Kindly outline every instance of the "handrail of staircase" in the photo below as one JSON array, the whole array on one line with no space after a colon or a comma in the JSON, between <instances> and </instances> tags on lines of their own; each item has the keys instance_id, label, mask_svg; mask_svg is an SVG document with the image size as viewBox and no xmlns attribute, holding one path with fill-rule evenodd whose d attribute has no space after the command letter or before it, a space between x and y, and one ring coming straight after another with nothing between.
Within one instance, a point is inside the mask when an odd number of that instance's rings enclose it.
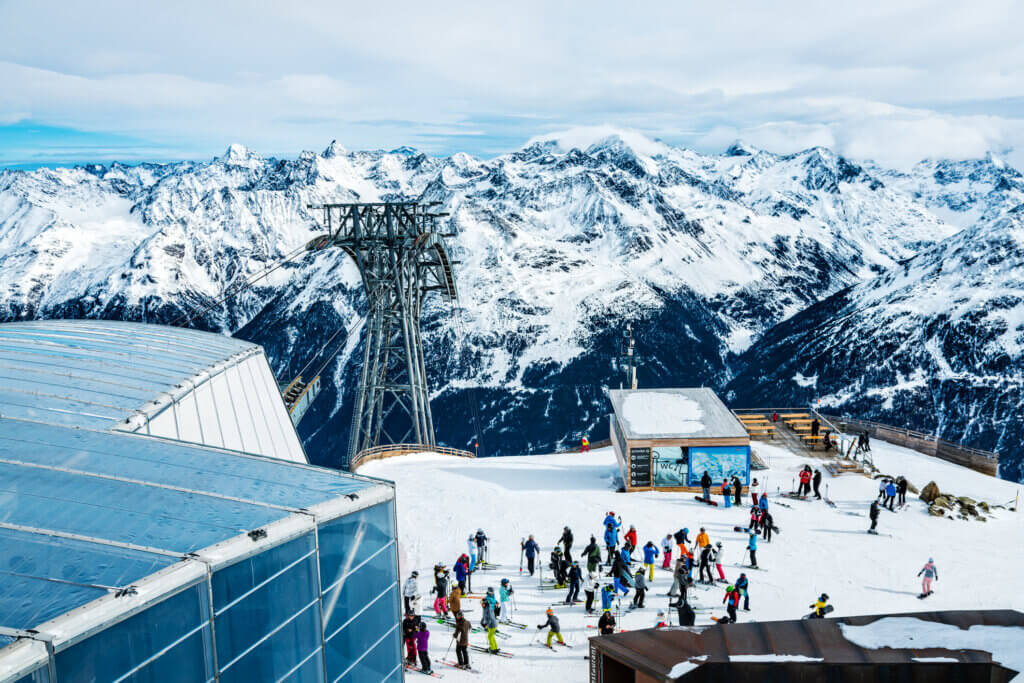
<instances>
[{"instance_id":1,"label":"handrail of staircase","mask_svg":"<svg viewBox=\"0 0 1024 683\"><path fill-rule=\"evenodd\" d=\"M365 449L357 453L351 460L349 464L349 470L354 472L357 468L370 461L409 454L426 452L465 458L476 458L475 454L469 451L449 447L425 444L405 443L407 444L383 444Z\"/></svg>"}]
</instances>

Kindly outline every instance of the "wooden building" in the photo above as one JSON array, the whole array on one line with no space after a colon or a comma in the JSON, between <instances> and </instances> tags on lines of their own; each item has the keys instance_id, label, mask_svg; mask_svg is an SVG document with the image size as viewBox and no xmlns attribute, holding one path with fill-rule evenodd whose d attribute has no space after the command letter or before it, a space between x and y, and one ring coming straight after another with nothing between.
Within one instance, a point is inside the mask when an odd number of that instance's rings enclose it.
<instances>
[{"instance_id":1,"label":"wooden building","mask_svg":"<svg viewBox=\"0 0 1024 683\"><path fill-rule=\"evenodd\" d=\"M724 479L738 476L743 486L750 485L750 438L746 429L710 388L679 388L672 389L610 390L609 395L613 408L610 429L612 443L627 491L652 490L700 491L700 479L706 471L713 479L713 491L719 492Z\"/></svg>"}]
</instances>

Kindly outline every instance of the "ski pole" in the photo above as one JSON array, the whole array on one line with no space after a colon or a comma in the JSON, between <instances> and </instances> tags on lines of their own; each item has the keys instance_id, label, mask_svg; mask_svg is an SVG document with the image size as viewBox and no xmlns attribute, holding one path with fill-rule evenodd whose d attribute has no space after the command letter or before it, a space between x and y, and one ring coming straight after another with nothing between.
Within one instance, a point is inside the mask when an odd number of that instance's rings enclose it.
<instances>
[{"instance_id":1,"label":"ski pole","mask_svg":"<svg viewBox=\"0 0 1024 683\"><path fill-rule=\"evenodd\" d=\"M519 569L519 573L522 574L523 570L523 560L525 549L525 539L521 538L521 553Z\"/></svg>"}]
</instances>

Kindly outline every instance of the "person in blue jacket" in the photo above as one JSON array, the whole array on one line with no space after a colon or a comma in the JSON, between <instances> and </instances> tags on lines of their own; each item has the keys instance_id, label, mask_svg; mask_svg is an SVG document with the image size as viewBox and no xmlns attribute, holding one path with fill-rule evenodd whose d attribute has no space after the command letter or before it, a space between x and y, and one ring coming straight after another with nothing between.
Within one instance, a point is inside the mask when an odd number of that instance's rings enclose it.
<instances>
[{"instance_id":1,"label":"person in blue jacket","mask_svg":"<svg viewBox=\"0 0 1024 683\"><path fill-rule=\"evenodd\" d=\"M608 555L607 563L612 563L618 543L618 529L621 523L606 523L604 538Z\"/></svg>"},{"instance_id":2,"label":"person in blue jacket","mask_svg":"<svg viewBox=\"0 0 1024 683\"><path fill-rule=\"evenodd\" d=\"M768 496L767 491L760 496L758 503L759 508L763 511L767 511L769 505L768 500Z\"/></svg>"},{"instance_id":3,"label":"person in blue jacket","mask_svg":"<svg viewBox=\"0 0 1024 683\"><path fill-rule=\"evenodd\" d=\"M535 566L535 559L541 549L534 539L534 535L530 535L527 541L522 544L523 552L524 550L530 576L534 576Z\"/></svg>"},{"instance_id":4,"label":"person in blue jacket","mask_svg":"<svg viewBox=\"0 0 1024 683\"><path fill-rule=\"evenodd\" d=\"M464 594L467 592L466 585L466 581L469 574L469 559L464 553L457 561L454 566L457 581L460 588Z\"/></svg>"},{"instance_id":5,"label":"person in blue jacket","mask_svg":"<svg viewBox=\"0 0 1024 683\"><path fill-rule=\"evenodd\" d=\"M749 596L748 591L749 585L749 581L745 573L741 573L734 584L735 588L740 591L744 599L743 611L749 611Z\"/></svg>"},{"instance_id":6,"label":"person in blue jacket","mask_svg":"<svg viewBox=\"0 0 1024 683\"><path fill-rule=\"evenodd\" d=\"M602 612L609 612L611 609L613 599L615 592L614 586L610 584L606 584L601 590Z\"/></svg>"},{"instance_id":7,"label":"person in blue jacket","mask_svg":"<svg viewBox=\"0 0 1024 683\"><path fill-rule=\"evenodd\" d=\"M631 547L627 544L621 549L620 553L623 563L628 569L632 561L631 554Z\"/></svg>"},{"instance_id":8,"label":"person in blue jacket","mask_svg":"<svg viewBox=\"0 0 1024 683\"><path fill-rule=\"evenodd\" d=\"M758 568L756 558L757 542L758 536L757 532L751 529L749 532L748 549L750 558L751 568Z\"/></svg>"},{"instance_id":9,"label":"person in blue jacket","mask_svg":"<svg viewBox=\"0 0 1024 683\"><path fill-rule=\"evenodd\" d=\"M660 552L653 542L648 541L643 549L644 566L649 571L649 581L653 581L655 565L655 559L659 556Z\"/></svg>"}]
</instances>

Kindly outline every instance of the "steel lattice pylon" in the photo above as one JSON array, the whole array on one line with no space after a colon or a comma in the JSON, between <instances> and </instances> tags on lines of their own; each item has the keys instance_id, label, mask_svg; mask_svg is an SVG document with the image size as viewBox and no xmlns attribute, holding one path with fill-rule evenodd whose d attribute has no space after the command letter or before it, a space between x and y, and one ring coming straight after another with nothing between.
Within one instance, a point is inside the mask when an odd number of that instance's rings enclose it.
<instances>
[{"instance_id":1,"label":"steel lattice pylon","mask_svg":"<svg viewBox=\"0 0 1024 683\"><path fill-rule=\"evenodd\" d=\"M307 244L312 251L338 245L355 260L364 282L369 306L366 319L367 331L362 368L354 405L348 455L349 461L362 450L385 443L413 442L435 446L435 440L420 331L420 318L424 296L438 290L448 301L456 302L457 295L451 260L438 229L438 219L445 215L432 212L431 205L414 202L326 204L308 207L323 210L323 224L328 232ZM395 409L402 411L409 421L394 418Z\"/></svg>"}]
</instances>

